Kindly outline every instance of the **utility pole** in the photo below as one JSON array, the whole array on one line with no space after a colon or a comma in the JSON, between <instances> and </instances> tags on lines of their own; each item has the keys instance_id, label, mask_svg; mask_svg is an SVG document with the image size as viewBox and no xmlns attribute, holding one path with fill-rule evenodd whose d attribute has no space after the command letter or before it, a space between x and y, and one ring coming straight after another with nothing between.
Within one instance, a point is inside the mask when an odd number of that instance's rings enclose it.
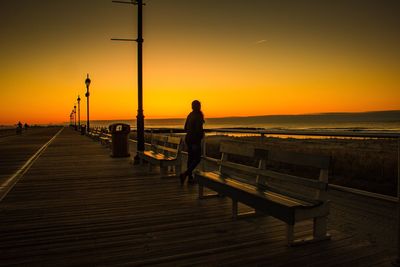
<instances>
[{"instance_id":1,"label":"utility pole","mask_svg":"<svg viewBox=\"0 0 400 267\"><path fill-rule=\"evenodd\" d=\"M137 39L129 39L113 38L110 40L119 41L137 41L137 62L138 64L137 69L138 93L138 99L137 122L137 154L134 158L134 161L136 164L139 163L139 151L144 151L144 123L143 100L143 55L142 51L143 45L143 22L142 24L143 18L143 5L144 5L142 0L131 1L131 2L113 0L112 2L126 4L133 4L138 6L138 22Z\"/></svg>"}]
</instances>

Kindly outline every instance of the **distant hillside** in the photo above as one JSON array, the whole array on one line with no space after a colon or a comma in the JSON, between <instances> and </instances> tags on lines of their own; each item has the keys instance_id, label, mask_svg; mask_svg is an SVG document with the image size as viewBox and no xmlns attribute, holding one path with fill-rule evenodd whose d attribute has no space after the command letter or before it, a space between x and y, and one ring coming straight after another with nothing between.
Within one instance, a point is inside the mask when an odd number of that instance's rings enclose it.
<instances>
[{"instance_id":1,"label":"distant hillside","mask_svg":"<svg viewBox=\"0 0 400 267\"><path fill-rule=\"evenodd\" d=\"M391 111L375 111L371 112L349 113L324 113L314 114L292 115L270 115L260 116L238 117L212 118L207 119L214 122L223 121L229 119L231 121L243 121L243 119L250 123L281 123L302 122L307 123L326 122L324 123L344 122L348 123L355 122L400 122L400 110L395 110Z\"/></svg>"}]
</instances>

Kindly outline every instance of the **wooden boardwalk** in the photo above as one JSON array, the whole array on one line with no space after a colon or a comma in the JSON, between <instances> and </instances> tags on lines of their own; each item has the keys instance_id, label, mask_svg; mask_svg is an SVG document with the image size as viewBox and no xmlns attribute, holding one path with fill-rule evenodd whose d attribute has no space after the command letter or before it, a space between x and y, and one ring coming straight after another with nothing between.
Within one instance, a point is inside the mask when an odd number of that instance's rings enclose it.
<instances>
[{"instance_id":1,"label":"wooden boardwalk","mask_svg":"<svg viewBox=\"0 0 400 267\"><path fill-rule=\"evenodd\" d=\"M129 165L130 158L110 158L108 149L70 129L64 129L0 204L0 266L149 266L207 266L391 266L386 250L331 229L332 240L291 248L285 246L285 225L278 220L268 217L248 218L235 221L231 220L231 204L229 200L221 198L197 200L197 186L180 186L177 178L161 178L156 174L147 174L144 167ZM296 232L302 235L311 234L310 223L305 223L296 227Z\"/></svg>"},{"instance_id":2,"label":"wooden boardwalk","mask_svg":"<svg viewBox=\"0 0 400 267\"><path fill-rule=\"evenodd\" d=\"M31 156L59 130L60 130L60 127L52 127L50 128L32 128L25 132L25 129L21 135L15 135L15 130L13 135L8 136L0 138L0 185L2 181L11 175L22 165L28 160L30 156Z\"/></svg>"}]
</instances>

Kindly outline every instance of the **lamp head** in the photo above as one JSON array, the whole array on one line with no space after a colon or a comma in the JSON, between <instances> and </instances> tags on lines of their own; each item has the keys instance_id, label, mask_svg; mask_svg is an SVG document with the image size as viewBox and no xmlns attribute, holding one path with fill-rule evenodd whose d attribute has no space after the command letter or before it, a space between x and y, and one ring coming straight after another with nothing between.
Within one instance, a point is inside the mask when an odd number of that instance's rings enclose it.
<instances>
[{"instance_id":1,"label":"lamp head","mask_svg":"<svg viewBox=\"0 0 400 267\"><path fill-rule=\"evenodd\" d=\"M89 79L89 74L87 74L87 77L85 81L86 87L89 87L91 82L90 77Z\"/></svg>"}]
</instances>

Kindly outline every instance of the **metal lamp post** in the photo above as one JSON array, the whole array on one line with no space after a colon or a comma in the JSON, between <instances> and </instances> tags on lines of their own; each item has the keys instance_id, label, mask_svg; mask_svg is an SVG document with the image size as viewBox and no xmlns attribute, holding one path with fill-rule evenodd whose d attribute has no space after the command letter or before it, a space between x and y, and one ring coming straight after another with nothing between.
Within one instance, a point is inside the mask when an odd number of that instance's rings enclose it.
<instances>
[{"instance_id":1,"label":"metal lamp post","mask_svg":"<svg viewBox=\"0 0 400 267\"><path fill-rule=\"evenodd\" d=\"M143 30L142 31L143 22L142 24L143 18L143 0L122 1L118 0L113 0L112 2L124 4L132 4L138 6L138 26L137 39L131 39L113 38L110 40L119 41L137 41L137 60L138 68L137 66L138 76L138 99L137 122L137 155L135 156L134 161L136 164L139 163L139 157L138 155L140 151L144 151L144 123L143 100L143 73L142 69L143 61L143 57L142 48L144 40L142 36Z\"/></svg>"},{"instance_id":2,"label":"metal lamp post","mask_svg":"<svg viewBox=\"0 0 400 267\"><path fill-rule=\"evenodd\" d=\"M73 109L74 115L74 127L76 131L77 129L77 125L76 110L76 103L74 106L74 111Z\"/></svg>"},{"instance_id":3,"label":"metal lamp post","mask_svg":"<svg viewBox=\"0 0 400 267\"><path fill-rule=\"evenodd\" d=\"M71 129L74 125L74 111L72 108L71 113L71 125L70 123Z\"/></svg>"},{"instance_id":4,"label":"metal lamp post","mask_svg":"<svg viewBox=\"0 0 400 267\"><path fill-rule=\"evenodd\" d=\"M78 107L78 127L79 131L81 127L80 120L80 99L81 101L79 94L77 99Z\"/></svg>"},{"instance_id":5,"label":"metal lamp post","mask_svg":"<svg viewBox=\"0 0 400 267\"><path fill-rule=\"evenodd\" d=\"M85 95L87 99L87 127L86 125L87 129L87 132L91 131L90 130L89 119L89 98L90 94L89 92L89 88L91 81L89 78L89 74L87 74L87 77L85 81L86 88L87 90Z\"/></svg>"},{"instance_id":6,"label":"metal lamp post","mask_svg":"<svg viewBox=\"0 0 400 267\"><path fill-rule=\"evenodd\" d=\"M137 123L137 154L135 157L135 161L137 164L140 160L138 155L140 151L144 151L144 124L143 101L143 74L142 67L143 63L142 48L143 41L142 34L142 24L143 4L143 0L137 0L138 10L138 35L137 39L138 49L138 100Z\"/></svg>"}]
</instances>

